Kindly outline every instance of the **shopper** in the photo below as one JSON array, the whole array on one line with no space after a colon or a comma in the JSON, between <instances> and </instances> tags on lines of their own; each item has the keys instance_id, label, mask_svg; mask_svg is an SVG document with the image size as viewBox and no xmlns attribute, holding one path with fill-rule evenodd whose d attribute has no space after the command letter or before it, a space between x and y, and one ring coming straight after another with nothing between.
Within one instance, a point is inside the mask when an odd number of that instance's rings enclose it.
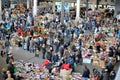
<instances>
[{"instance_id":1,"label":"shopper","mask_svg":"<svg viewBox=\"0 0 120 80\"><path fill-rule=\"evenodd\" d=\"M86 65L85 65L82 76L82 80L89 80L90 76L90 71L87 67Z\"/></svg>"}]
</instances>

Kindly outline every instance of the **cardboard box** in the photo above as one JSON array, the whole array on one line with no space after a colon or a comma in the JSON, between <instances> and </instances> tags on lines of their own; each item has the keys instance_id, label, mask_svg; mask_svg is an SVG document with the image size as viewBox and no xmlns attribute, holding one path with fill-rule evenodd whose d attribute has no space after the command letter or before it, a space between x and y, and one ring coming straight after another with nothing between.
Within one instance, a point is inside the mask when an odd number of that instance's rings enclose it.
<instances>
[{"instance_id":1,"label":"cardboard box","mask_svg":"<svg viewBox=\"0 0 120 80\"><path fill-rule=\"evenodd\" d=\"M101 60L98 62L100 63L100 67L103 68L105 67L105 62Z\"/></svg>"},{"instance_id":2,"label":"cardboard box","mask_svg":"<svg viewBox=\"0 0 120 80\"><path fill-rule=\"evenodd\" d=\"M93 63L91 63L95 66L99 66L99 60L93 60Z\"/></svg>"},{"instance_id":3,"label":"cardboard box","mask_svg":"<svg viewBox=\"0 0 120 80\"><path fill-rule=\"evenodd\" d=\"M63 77L70 75L72 70L61 69L60 72L60 76Z\"/></svg>"}]
</instances>

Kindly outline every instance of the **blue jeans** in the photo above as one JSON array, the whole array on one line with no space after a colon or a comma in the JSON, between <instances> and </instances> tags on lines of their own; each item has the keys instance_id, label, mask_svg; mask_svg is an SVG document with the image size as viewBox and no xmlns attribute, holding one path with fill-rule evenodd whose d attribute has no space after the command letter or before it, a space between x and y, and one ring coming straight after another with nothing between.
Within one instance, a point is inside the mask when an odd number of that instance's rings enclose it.
<instances>
[{"instance_id":1,"label":"blue jeans","mask_svg":"<svg viewBox=\"0 0 120 80\"><path fill-rule=\"evenodd\" d=\"M34 53L34 47L30 47L29 51L30 49L30 53Z\"/></svg>"},{"instance_id":2,"label":"blue jeans","mask_svg":"<svg viewBox=\"0 0 120 80\"><path fill-rule=\"evenodd\" d=\"M89 80L89 78L82 77L82 80Z\"/></svg>"},{"instance_id":3,"label":"blue jeans","mask_svg":"<svg viewBox=\"0 0 120 80\"><path fill-rule=\"evenodd\" d=\"M22 43L22 48L24 51L24 43Z\"/></svg>"}]
</instances>

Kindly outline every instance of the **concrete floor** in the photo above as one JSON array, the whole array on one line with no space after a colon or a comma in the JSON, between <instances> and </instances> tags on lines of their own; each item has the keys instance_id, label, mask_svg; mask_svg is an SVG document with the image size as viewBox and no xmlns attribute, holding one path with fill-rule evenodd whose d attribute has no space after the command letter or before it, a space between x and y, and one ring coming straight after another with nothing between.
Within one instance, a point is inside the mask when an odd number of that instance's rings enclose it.
<instances>
[{"instance_id":1,"label":"concrete floor","mask_svg":"<svg viewBox=\"0 0 120 80\"><path fill-rule=\"evenodd\" d=\"M18 47L14 47L13 50L13 54L15 61L17 61L22 60L36 63L41 64L43 60L42 58L42 54L41 53L39 58L33 56L35 55L32 53L27 52L29 51L23 50L22 49ZM1 57L0 55L0 72L1 70L1 69L5 67L6 69L7 65L5 61L7 60L6 59L5 57ZM81 65L77 65L77 69L76 67L75 71L78 72L82 73L84 68L84 66L85 64ZM94 67L92 64L86 64L90 70L91 73L92 71L92 70ZM115 70L117 71L119 66L119 64L118 62L115 66ZM100 67L96 67L100 72L101 70L101 68ZM2 80L1 75L0 73L0 80ZM1 51L1 47L0 45L0 49Z\"/></svg>"}]
</instances>

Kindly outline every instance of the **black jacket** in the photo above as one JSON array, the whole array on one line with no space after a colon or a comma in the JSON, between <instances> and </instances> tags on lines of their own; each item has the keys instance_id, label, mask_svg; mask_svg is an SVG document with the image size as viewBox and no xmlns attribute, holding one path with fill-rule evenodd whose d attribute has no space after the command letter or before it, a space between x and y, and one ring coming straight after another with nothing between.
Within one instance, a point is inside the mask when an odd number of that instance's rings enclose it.
<instances>
[{"instance_id":1,"label":"black jacket","mask_svg":"<svg viewBox=\"0 0 120 80\"><path fill-rule=\"evenodd\" d=\"M89 78L90 73L89 69L84 69L82 76L82 77Z\"/></svg>"}]
</instances>

